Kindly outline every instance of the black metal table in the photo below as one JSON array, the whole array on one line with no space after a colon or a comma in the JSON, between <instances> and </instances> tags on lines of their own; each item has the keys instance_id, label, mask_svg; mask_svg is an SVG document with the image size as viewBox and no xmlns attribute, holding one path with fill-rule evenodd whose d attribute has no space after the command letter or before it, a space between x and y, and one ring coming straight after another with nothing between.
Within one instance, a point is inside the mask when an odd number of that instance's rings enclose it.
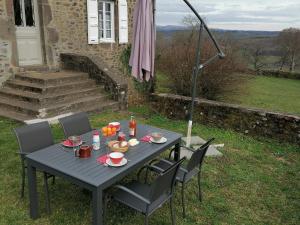
<instances>
[{"instance_id":1,"label":"black metal table","mask_svg":"<svg viewBox=\"0 0 300 225\"><path fill-rule=\"evenodd\" d=\"M167 142L163 144L145 143L142 142L125 153L125 157L129 160L128 164L123 167L117 168L109 167L99 164L96 160L98 157L106 153L105 147L101 146L101 151L93 151L91 158L85 159L76 158L71 150L64 151L60 144L57 144L33 153L27 155L28 177L30 208L30 215L33 220L39 217L38 206L38 200L36 170L41 170L65 179L92 192L92 205L93 225L103 225L102 209L103 195L103 191L135 170L141 167L150 160L156 157L164 151L174 146L176 147L175 155L175 159L180 159L180 148L181 134L146 125L138 124L137 131L137 136L138 140L149 133L157 131L162 133L167 138ZM82 135L82 139L91 145L92 139L92 132ZM126 134L128 134L128 121L121 121L121 130Z\"/></svg>"}]
</instances>

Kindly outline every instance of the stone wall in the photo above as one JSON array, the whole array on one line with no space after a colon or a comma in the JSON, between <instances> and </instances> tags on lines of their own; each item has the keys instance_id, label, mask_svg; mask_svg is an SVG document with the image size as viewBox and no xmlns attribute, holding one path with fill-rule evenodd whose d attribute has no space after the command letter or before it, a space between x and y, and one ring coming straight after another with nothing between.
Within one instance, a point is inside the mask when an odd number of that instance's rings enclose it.
<instances>
[{"instance_id":1,"label":"stone wall","mask_svg":"<svg viewBox=\"0 0 300 225\"><path fill-rule=\"evenodd\" d=\"M9 71L11 58L11 43L7 40L0 40L0 74L1 74L5 72Z\"/></svg>"},{"instance_id":2,"label":"stone wall","mask_svg":"<svg viewBox=\"0 0 300 225\"><path fill-rule=\"evenodd\" d=\"M5 0L0 0L0 17L2 17L2 18L7 16L6 5L6 4Z\"/></svg>"},{"instance_id":3,"label":"stone wall","mask_svg":"<svg viewBox=\"0 0 300 225\"><path fill-rule=\"evenodd\" d=\"M119 108L122 110L127 108L127 103L128 85L127 79L125 79L123 74L121 74L118 70L111 68L103 61L101 57L97 56L93 56L73 54L60 54L61 62L61 68L68 69L80 71L88 73L90 77L96 80L99 84L104 85L105 90L110 93L113 99L114 100L119 102Z\"/></svg>"},{"instance_id":4,"label":"stone wall","mask_svg":"<svg viewBox=\"0 0 300 225\"><path fill-rule=\"evenodd\" d=\"M296 79L300 80L300 73L294 73L282 71L265 70L262 70L260 73L260 75L267 76L282 78L295 79Z\"/></svg>"},{"instance_id":5,"label":"stone wall","mask_svg":"<svg viewBox=\"0 0 300 225\"><path fill-rule=\"evenodd\" d=\"M194 121L226 129L231 129L248 135L271 138L281 141L294 143L300 145L300 117L298 116L272 112L270 112L258 109L246 108L240 106L201 99L197 99L196 101L194 117ZM152 105L154 109L170 118L183 119L187 119L191 98L169 94L152 94Z\"/></svg>"},{"instance_id":6,"label":"stone wall","mask_svg":"<svg viewBox=\"0 0 300 225\"><path fill-rule=\"evenodd\" d=\"M86 0L37 0L40 20L41 39L43 54L43 59L44 63L54 68L59 66L61 53L68 53L85 54L99 56L111 67L120 68L119 57L122 51L127 46L118 44L118 0L115 0L115 38L116 42L112 44L104 43L100 43L96 45L88 45L87 22L87 9ZM0 70L7 70L7 68L16 67L18 66L15 32L13 6L13 0L0 0ZM128 0L128 14L129 42L132 37L132 24L133 8L136 0Z\"/></svg>"},{"instance_id":7,"label":"stone wall","mask_svg":"<svg viewBox=\"0 0 300 225\"><path fill-rule=\"evenodd\" d=\"M115 1L115 35L116 43L100 43L96 45L88 45L87 26L87 11L86 0L79 0L75 1L71 0L43 0L40 4L40 8L42 12L43 24L43 30L45 42L46 43L44 47L46 54L45 56L47 60L48 64L55 66L59 65L59 55L62 53L70 53L94 55L100 56L104 61L112 67L120 68L119 58L120 54L126 45L122 45L118 44L118 1ZM128 0L129 30L129 40L131 40L132 29L132 17L135 0Z\"/></svg>"},{"instance_id":8,"label":"stone wall","mask_svg":"<svg viewBox=\"0 0 300 225\"><path fill-rule=\"evenodd\" d=\"M13 52L16 48L15 31L12 19L12 13L11 9L8 3L12 0L0 0L0 75L3 75L5 73L10 72L16 61L16 54Z\"/></svg>"}]
</instances>

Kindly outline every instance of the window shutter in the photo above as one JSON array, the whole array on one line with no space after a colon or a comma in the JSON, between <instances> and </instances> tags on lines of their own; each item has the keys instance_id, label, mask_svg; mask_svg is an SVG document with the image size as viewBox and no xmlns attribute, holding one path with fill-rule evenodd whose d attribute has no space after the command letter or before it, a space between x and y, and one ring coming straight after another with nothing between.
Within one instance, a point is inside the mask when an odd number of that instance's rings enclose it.
<instances>
[{"instance_id":1,"label":"window shutter","mask_svg":"<svg viewBox=\"0 0 300 225\"><path fill-rule=\"evenodd\" d=\"M88 44L98 44L99 42L99 35L98 16L98 1L96 0L87 0L87 6L88 32Z\"/></svg>"},{"instance_id":2,"label":"window shutter","mask_svg":"<svg viewBox=\"0 0 300 225\"><path fill-rule=\"evenodd\" d=\"M125 0L119 0L119 42L120 44L124 44L128 43L128 16L127 1Z\"/></svg>"}]
</instances>

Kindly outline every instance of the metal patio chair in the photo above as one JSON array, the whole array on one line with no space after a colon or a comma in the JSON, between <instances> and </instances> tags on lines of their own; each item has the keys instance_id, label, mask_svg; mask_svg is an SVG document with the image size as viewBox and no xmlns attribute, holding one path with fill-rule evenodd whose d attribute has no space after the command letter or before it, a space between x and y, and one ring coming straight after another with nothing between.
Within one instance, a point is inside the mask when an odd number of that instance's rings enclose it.
<instances>
[{"instance_id":1,"label":"metal patio chair","mask_svg":"<svg viewBox=\"0 0 300 225\"><path fill-rule=\"evenodd\" d=\"M197 175L198 179L198 195L200 201L202 201L201 184L200 186L201 171L202 163L206 153L211 143L213 142L214 138L212 138L196 150L189 148L185 146L180 146L192 152L194 152L193 153L190 160L189 161L186 166L181 166L178 172L176 179L177 182L181 183L181 194L183 217L185 218L186 214L185 199L185 187L188 182L195 176ZM150 162L151 167L145 167L147 168L146 177L146 181L147 183L148 171L149 169L156 172L160 173L162 172L175 163L175 161L171 159L174 149L170 152L168 159L160 159L158 160L156 159Z\"/></svg>"},{"instance_id":2,"label":"metal patio chair","mask_svg":"<svg viewBox=\"0 0 300 225\"><path fill-rule=\"evenodd\" d=\"M79 113L77 113L73 115L69 116L59 119L59 121L63 129L65 137L67 138L74 135L81 135L85 133L89 132L92 130L88 117L87 113L83 112Z\"/></svg>"},{"instance_id":3,"label":"metal patio chair","mask_svg":"<svg viewBox=\"0 0 300 225\"><path fill-rule=\"evenodd\" d=\"M116 185L117 191L112 195L113 199L134 209L145 215L145 220L144 224L148 225L148 219L150 215L168 201L170 202L170 206L171 214L172 225L175 225L175 216L173 206L173 198L174 186L177 172L185 158L173 164L167 169L158 175L155 181L150 185L142 183L138 181L134 181L124 186L120 185ZM105 207L106 209L106 202Z\"/></svg>"},{"instance_id":4,"label":"metal patio chair","mask_svg":"<svg viewBox=\"0 0 300 225\"><path fill-rule=\"evenodd\" d=\"M18 154L19 154L21 159L22 171L21 198L25 197L24 196L25 180L26 169L27 169L25 156L28 154L50 146L54 144L54 142L52 134L51 129L48 122L42 122L34 124L28 125L14 129L14 132L17 138L19 146L19 150ZM52 177L54 185L55 180L54 176L44 172L43 174L45 191L46 205L47 212L49 213L51 212L50 207L49 196L48 183L48 179Z\"/></svg>"}]
</instances>

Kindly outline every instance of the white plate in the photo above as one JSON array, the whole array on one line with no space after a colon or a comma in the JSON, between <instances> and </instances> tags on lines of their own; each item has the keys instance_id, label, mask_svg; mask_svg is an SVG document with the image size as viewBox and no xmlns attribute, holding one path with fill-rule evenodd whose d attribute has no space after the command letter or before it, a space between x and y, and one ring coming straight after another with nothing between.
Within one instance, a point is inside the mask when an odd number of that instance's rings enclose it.
<instances>
[{"instance_id":1,"label":"white plate","mask_svg":"<svg viewBox=\"0 0 300 225\"><path fill-rule=\"evenodd\" d=\"M126 165L128 162L129 161L125 158L123 158L121 162L118 164L111 163L113 162L108 158L106 161L106 164L109 166L116 167L120 167Z\"/></svg>"},{"instance_id":2,"label":"white plate","mask_svg":"<svg viewBox=\"0 0 300 225\"><path fill-rule=\"evenodd\" d=\"M151 136L150 141L153 143L162 144L167 142L167 138L163 137L158 141L155 141Z\"/></svg>"},{"instance_id":3,"label":"white plate","mask_svg":"<svg viewBox=\"0 0 300 225\"><path fill-rule=\"evenodd\" d=\"M134 145L132 145L132 140L134 139L131 139L128 141L129 145L129 146L133 147L139 144L141 142L137 141L137 139L135 139L136 141Z\"/></svg>"}]
</instances>

